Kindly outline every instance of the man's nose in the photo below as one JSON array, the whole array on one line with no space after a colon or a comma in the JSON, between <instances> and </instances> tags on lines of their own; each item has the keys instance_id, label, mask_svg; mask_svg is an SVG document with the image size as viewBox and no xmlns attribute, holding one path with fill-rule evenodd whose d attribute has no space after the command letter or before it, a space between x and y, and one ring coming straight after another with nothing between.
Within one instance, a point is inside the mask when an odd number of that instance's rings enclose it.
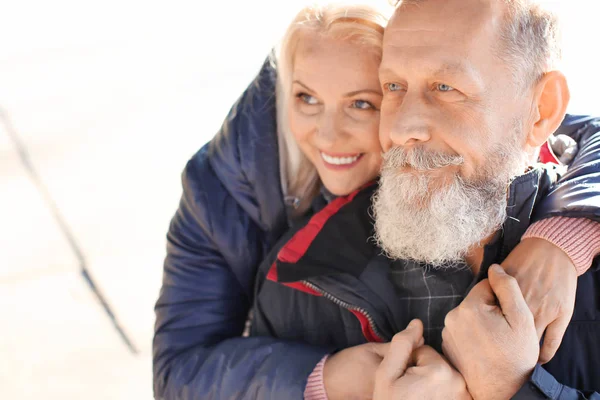
<instances>
[{"instance_id":1,"label":"man's nose","mask_svg":"<svg viewBox=\"0 0 600 400\"><path fill-rule=\"evenodd\" d=\"M407 94L399 106L386 112L381 115L382 120L380 126L381 127L380 136L381 143L384 151L388 151L390 148L400 146L412 146L421 144L431 139L432 119L433 109L425 97L418 94Z\"/></svg>"}]
</instances>

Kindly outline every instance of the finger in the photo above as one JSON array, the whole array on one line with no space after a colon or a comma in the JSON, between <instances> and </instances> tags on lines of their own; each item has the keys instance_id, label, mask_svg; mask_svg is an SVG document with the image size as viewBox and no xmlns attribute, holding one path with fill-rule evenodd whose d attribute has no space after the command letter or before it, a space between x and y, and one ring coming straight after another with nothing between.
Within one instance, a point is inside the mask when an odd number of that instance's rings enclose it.
<instances>
[{"instance_id":1,"label":"finger","mask_svg":"<svg viewBox=\"0 0 600 400\"><path fill-rule=\"evenodd\" d=\"M546 312L546 309L540 305L535 311L530 307L529 307L534 319L534 323L538 340L540 340L543 336L545 331L549 325L557 319L556 313L552 313Z\"/></svg>"},{"instance_id":2,"label":"finger","mask_svg":"<svg viewBox=\"0 0 600 400\"><path fill-rule=\"evenodd\" d=\"M422 342L423 338L423 325L420 320L415 319L408 325L407 329L396 334L393 338L389 348L384 358L377 371L376 380L388 383L394 382L405 373L407 367L412 358L413 352Z\"/></svg>"},{"instance_id":3,"label":"finger","mask_svg":"<svg viewBox=\"0 0 600 400\"><path fill-rule=\"evenodd\" d=\"M428 381L435 382L448 381L453 376L458 374L458 372L449 362L444 356L429 346L423 346L415 350L415 359L416 363L415 367L409 368L405 376L416 375L426 376Z\"/></svg>"},{"instance_id":4,"label":"finger","mask_svg":"<svg viewBox=\"0 0 600 400\"><path fill-rule=\"evenodd\" d=\"M546 312L546 309L542 307L539 307L536 312L532 311L532 315L533 315L536 332L539 341L541 340L547 328L561 316L560 314L558 315L555 313Z\"/></svg>"},{"instance_id":5,"label":"finger","mask_svg":"<svg viewBox=\"0 0 600 400\"><path fill-rule=\"evenodd\" d=\"M535 319L535 316L534 320L536 332L538 339L539 340L541 340L543 336L546 329L552 322L548 323L545 319L543 320L540 318Z\"/></svg>"},{"instance_id":6,"label":"finger","mask_svg":"<svg viewBox=\"0 0 600 400\"><path fill-rule=\"evenodd\" d=\"M422 346L415 350L414 354L414 358L416 366L419 367L435 364L438 364L442 362L446 362L442 355L441 355L435 350L429 346Z\"/></svg>"},{"instance_id":7,"label":"finger","mask_svg":"<svg viewBox=\"0 0 600 400\"><path fill-rule=\"evenodd\" d=\"M540 353L539 362L542 364L549 362L554 356L560 346L563 337L570 322L570 318L558 318L547 327L542 347Z\"/></svg>"},{"instance_id":8,"label":"finger","mask_svg":"<svg viewBox=\"0 0 600 400\"><path fill-rule=\"evenodd\" d=\"M391 342L383 343L379 343L371 342L373 343L368 343L369 349L371 351L383 359L388 352L391 344Z\"/></svg>"},{"instance_id":9,"label":"finger","mask_svg":"<svg viewBox=\"0 0 600 400\"><path fill-rule=\"evenodd\" d=\"M497 301L488 279L484 279L476 284L471 290L463 302L466 304L476 304L478 305L482 303L490 305L496 305Z\"/></svg>"},{"instance_id":10,"label":"finger","mask_svg":"<svg viewBox=\"0 0 600 400\"><path fill-rule=\"evenodd\" d=\"M533 317L525 300L518 284L516 280L504 271L501 266L495 264L490 267L488 274L489 282L491 287L498 300L501 309L508 323L511 327L520 325L527 320L533 321Z\"/></svg>"}]
</instances>

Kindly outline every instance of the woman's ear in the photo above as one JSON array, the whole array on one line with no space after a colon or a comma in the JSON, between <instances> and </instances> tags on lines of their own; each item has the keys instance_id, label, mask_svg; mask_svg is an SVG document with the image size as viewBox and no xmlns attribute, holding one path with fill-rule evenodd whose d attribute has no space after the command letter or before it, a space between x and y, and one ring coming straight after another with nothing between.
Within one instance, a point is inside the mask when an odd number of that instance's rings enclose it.
<instances>
[{"instance_id":1,"label":"woman's ear","mask_svg":"<svg viewBox=\"0 0 600 400\"><path fill-rule=\"evenodd\" d=\"M531 147L536 148L540 146L547 140L549 136L555 132L563 121L570 98L570 94L565 75L558 71L552 71L545 74L541 80L537 83L535 90L534 106L537 110L534 115L535 119L533 127L528 136L527 143Z\"/></svg>"}]
</instances>

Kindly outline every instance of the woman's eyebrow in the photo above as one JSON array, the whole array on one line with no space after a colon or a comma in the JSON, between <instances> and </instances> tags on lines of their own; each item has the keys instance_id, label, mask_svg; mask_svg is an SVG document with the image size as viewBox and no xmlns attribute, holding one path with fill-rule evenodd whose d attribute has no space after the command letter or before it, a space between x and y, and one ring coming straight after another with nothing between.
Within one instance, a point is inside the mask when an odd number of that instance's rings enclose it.
<instances>
[{"instance_id":1,"label":"woman's eyebrow","mask_svg":"<svg viewBox=\"0 0 600 400\"><path fill-rule=\"evenodd\" d=\"M300 81L299 80L295 80L292 82L298 84L302 86L309 91L314 92L315 92L315 91Z\"/></svg>"},{"instance_id":2,"label":"woman's eyebrow","mask_svg":"<svg viewBox=\"0 0 600 400\"><path fill-rule=\"evenodd\" d=\"M381 96L382 94L380 90L366 89L360 89L362 90L353 91L345 94L344 96L347 97L352 97L359 94L364 93L368 93L375 94Z\"/></svg>"},{"instance_id":3,"label":"woman's eyebrow","mask_svg":"<svg viewBox=\"0 0 600 400\"><path fill-rule=\"evenodd\" d=\"M381 91L373 89L362 89L350 92L344 94L344 97L352 97L362 93L369 93L377 95L382 95ZM316 91L312 89L303 83L299 80L294 80L293 83L297 84L303 87L307 90L311 92L316 93Z\"/></svg>"}]
</instances>

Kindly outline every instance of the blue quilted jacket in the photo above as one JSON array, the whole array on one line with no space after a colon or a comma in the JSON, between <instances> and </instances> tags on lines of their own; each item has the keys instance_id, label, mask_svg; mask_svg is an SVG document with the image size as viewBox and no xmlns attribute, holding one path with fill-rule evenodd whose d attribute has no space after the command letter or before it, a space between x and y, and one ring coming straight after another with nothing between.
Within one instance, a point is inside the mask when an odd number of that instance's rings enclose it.
<instances>
[{"instance_id":1,"label":"blue quilted jacket","mask_svg":"<svg viewBox=\"0 0 600 400\"><path fill-rule=\"evenodd\" d=\"M162 288L155 308L156 318L153 352L154 395L156 399L302 399L307 378L318 361L332 349L290 341L259 337L241 337L253 298L253 286L257 268L270 250L289 227L287 214L280 185L274 97L275 72L267 61L258 75L232 108L217 135L191 158L182 174L183 196L169 229ZM557 215L600 219L600 132L600 118L568 116L558 132L570 135L578 141L581 149L569 171L536 210L534 220Z\"/></svg>"}]
</instances>

